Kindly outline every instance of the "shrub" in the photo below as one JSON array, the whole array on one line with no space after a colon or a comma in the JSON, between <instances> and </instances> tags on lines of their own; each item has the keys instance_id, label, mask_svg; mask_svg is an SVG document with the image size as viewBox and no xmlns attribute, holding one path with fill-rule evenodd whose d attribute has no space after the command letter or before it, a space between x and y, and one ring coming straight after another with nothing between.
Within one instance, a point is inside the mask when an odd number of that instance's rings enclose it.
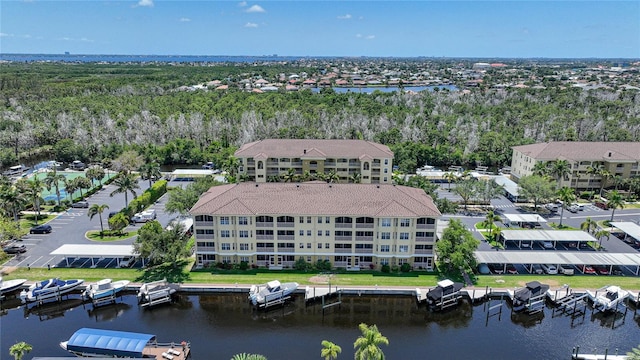
<instances>
[{"instance_id":1,"label":"shrub","mask_svg":"<svg viewBox=\"0 0 640 360\"><path fill-rule=\"evenodd\" d=\"M302 256L294 263L294 269L300 271L305 271L309 270L309 265Z\"/></svg>"},{"instance_id":2,"label":"shrub","mask_svg":"<svg viewBox=\"0 0 640 360\"><path fill-rule=\"evenodd\" d=\"M248 263L246 261L242 261L242 263L241 261L238 267L240 271L241 270L244 271L248 269L249 267Z\"/></svg>"},{"instance_id":3,"label":"shrub","mask_svg":"<svg viewBox=\"0 0 640 360\"><path fill-rule=\"evenodd\" d=\"M381 271L384 273L390 273L391 268L390 267L388 264L383 264L381 267Z\"/></svg>"},{"instance_id":4,"label":"shrub","mask_svg":"<svg viewBox=\"0 0 640 360\"><path fill-rule=\"evenodd\" d=\"M405 263L401 265L400 271L404 273L410 272L411 270L411 265L409 263Z\"/></svg>"}]
</instances>

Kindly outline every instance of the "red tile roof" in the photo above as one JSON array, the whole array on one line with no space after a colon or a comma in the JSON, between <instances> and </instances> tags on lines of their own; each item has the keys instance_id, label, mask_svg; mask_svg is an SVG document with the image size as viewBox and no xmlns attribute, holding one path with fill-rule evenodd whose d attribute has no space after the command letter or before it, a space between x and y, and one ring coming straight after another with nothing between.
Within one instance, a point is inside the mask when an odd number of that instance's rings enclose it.
<instances>
[{"instance_id":1,"label":"red tile roof","mask_svg":"<svg viewBox=\"0 0 640 360\"><path fill-rule=\"evenodd\" d=\"M322 154L328 158L359 158L365 154L373 158L393 158L393 152L385 145L362 140L340 140L332 139L328 140L320 139L266 139L259 141L245 144L235 152L235 156L239 158L256 157L257 154L263 153L270 157L275 158L285 157L290 158L301 158L305 156L305 149L309 155L312 149L315 155Z\"/></svg>"},{"instance_id":2,"label":"red tile roof","mask_svg":"<svg viewBox=\"0 0 640 360\"><path fill-rule=\"evenodd\" d=\"M329 184L318 181L302 183L256 183L250 182L222 185L213 187L203 195L189 212L194 215L291 215L320 215L324 216L339 215L382 217L437 217L441 215L431 198L421 189L402 186L367 184Z\"/></svg>"},{"instance_id":3,"label":"red tile roof","mask_svg":"<svg viewBox=\"0 0 640 360\"><path fill-rule=\"evenodd\" d=\"M640 142L553 142L532 144L512 147L533 159L547 161L559 159L563 159L579 161L581 160L604 161L640 161Z\"/></svg>"}]
</instances>

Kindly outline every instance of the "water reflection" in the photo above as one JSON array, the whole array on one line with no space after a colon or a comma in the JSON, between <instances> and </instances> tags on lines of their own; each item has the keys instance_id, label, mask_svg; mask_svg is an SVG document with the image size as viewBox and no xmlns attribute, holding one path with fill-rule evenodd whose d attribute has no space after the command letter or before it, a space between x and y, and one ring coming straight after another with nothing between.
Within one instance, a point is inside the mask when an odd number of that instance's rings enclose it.
<instances>
[{"instance_id":1,"label":"water reflection","mask_svg":"<svg viewBox=\"0 0 640 360\"><path fill-rule=\"evenodd\" d=\"M27 320L31 316L35 316L39 318L40 321L45 321L64 316L66 312L75 308L83 305L84 301L79 298L68 298L58 302L45 303L39 306L35 305L30 307L26 306L23 307L24 316Z\"/></svg>"},{"instance_id":2,"label":"water reflection","mask_svg":"<svg viewBox=\"0 0 640 360\"><path fill-rule=\"evenodd\" d=\"M126 303L118 302L109 304L93 308L87 309L87 314L97 322L111 321L127 312L132 306Z\"/></svg>"}]
</instances>

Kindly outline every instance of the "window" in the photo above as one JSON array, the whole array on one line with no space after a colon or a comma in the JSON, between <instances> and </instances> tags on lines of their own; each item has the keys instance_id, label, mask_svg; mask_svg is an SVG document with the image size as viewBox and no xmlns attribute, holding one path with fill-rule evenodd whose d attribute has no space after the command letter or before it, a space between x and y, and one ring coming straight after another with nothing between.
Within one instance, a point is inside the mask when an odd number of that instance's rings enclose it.
<instances>
[{"instance_id":1,"label":"window","mask_svg":"<svg viewBox=\"0 0 640 360\"><path fill-rule=\"evenodd\" d=\"M317 219L318 224L321 224L322 222L322 218L320 215Z\"/></svg>"},{"instance_id":2,"label":"window","mask_svg":"<svg viewBox=\"0 0 640 360\"><path fill-rule=\"evenodd\" d=\"M402 240L409 240L409 233L407 232L401 232L399 236L399 239Z\"/></svg>"},{"instance_id":3,"label":"window","mask_svg":"<svg viewBox=\"0 0 640 360\"><path fill-rule=\"evenodd\" d=\"M231 244L229 243L222 243L221 245L221 249L224 250L231 250Z\"/></svg>"},{"instance_id":4,"label":"window","mask_svg":"<svg viewBox=\"0 0 640 360\"><path fill-rule=\"evenodd\" d=\"M311 222L311 216L307 216L307 221L306 221L309 225Z\"/></svg>"},{"instance_id":5,"label":"window","mask_svg":"<svg viewBox=\"0 0 640 360\"><path fill-rule=\"evenodd\" d=\"M223 216L221 217L220 218L220 225L229 225L230 222L230 218L227 216Z\"/></svg>"},{"instance_id":6,"label":"window","mask_svg":"<svg viewBox=\"0 0 640 360\"><path fill-rule=\"evenodd\" d=\"M388 172L388 168L384 168L384 173L387 174Z\"/></svg>"},{"instance_id":7,"label":"window","mask_svg":"<svg viewBox=\"0 0 640 360\"><path fill-rule=\"evenodd\" d=\"M399 252L404 253L408 252L409 248L408 245L400 245L398 249L399 249Z\"/></svg>"},{"instance_id":8,"label":"window","mask_svg":"<svg viewBox=\"0 0 640 360\"><path fill-rule=\"evenodd\" d=\"M307 262L311 262L311 256L307 256Z\"/></svg>"},{"instance_id":9,"label":"window","mask_svg":"<svg viewBox=\"0 0 640 360\"><path fill-rule=\"evenodd\" d=\"M328 236L326 237L330 236L330 230L326 230L325 232L325 236Z\"/></svg>"},{"instance_id":10,"label":"window","mask_svg":"<svg viewBox=\"0 0 640 360\"><path fill-rule=\"evenodd\" d=\"M198 241L197 244L198 247L208 247L215 248L215 242L202 242Z\"/></svg>"},{"instance_id":11,"label":"window","mask_svg":"<svg viewBox=\"0 0 640 360\"><path fill-rule=\"evenodd\" d=\"M301 216L299 218L299 223L302 223L300 224L304 223L304 218L305 217Z\"/></svg>"},{"instance_id":12,"label":"window","mask_svg":"<svg viewBox=\"0 0 640 360\"><path fill-rule=\"evenodd\" d=\"M299 230L299 236L304 236L304 230Z\"/></svg>"},{"instance_id":13,"label":"window","mask_svg":"<svg viewBox=\"0 0 640 360\"><path fill-rule=\"evenodd\" d=\"M323 236L322 235L322 230L318 230L317 235L319 237Z\"/></svg>"},{"instance_id":14,"label":"window","mask_svg":"<svg viewBox=\"0 0 640 360\"><path fill-rule=\"evenodd\" d=\"M196 232L197 235L202 235L206 234L210 235L214 234L214 230L212 229L197 229Z\"/></svg>"},{"instance_id":15,"label":"window","mask_svg":"<svg viewBox=\"0 0 640 360\"><path fill-rule=\"evenodd\" d=\"M248 263L249 261L249 257L245 256L241 256L240 259L241 262Z\"/></svg>"},{"instance_id":16,"label":"window","mask_svg":"<svg viewBox=\"0 0 640 360\"><path fill-rule=\"evenodd\" d=\"M304 249L304 243L300 242L302 243L299 243L299 247L300 249Z\"/></svg>"},{"instance_id":17,"label":"window","mask_svg":"<svg viewBox=\"0 0 640 360\"><path fill-rule=\"evenodd\" d=\"M311 249L312 246L311 243L307 243L307 249Z\"/></svg>"},{"instance_id":18,"label":"window","mask_svg":"<svg viewBox=\"0 0 640 360\"><path fill-rule=\"evenodd\" d=\"M222 238L229 238L230 236L230 231L228 230L222 230L220 234Z\"/></svg>"},{"instance_id":19,"label":"window","mask_svg":"<svg viewBox=\"0 0 640 360\"><path fill-rule=\"evenodd\" d=\"M389 265L389 259L383 258L385 259L380 259L380 264L383 265Z\"/></svg>"},{"instance_id":20,"label":"window","mask_svg":"<svg viewBox=\"0 0 640 360\"><path fill-rule=\"evenodd\" d=\"M240 250L243 251L248 251L249 249L249 244L247 243L240 243Z\"/></svg>"},{"instance_id":21,"label":"window","mask_svg":"<svg viewBox=\"0 0 640 360\"><path fill-rule=\"evenodd\" d=\"M389 160L388 159L384 159L384 165L388 165Z\"/></svg>"},{"instance_id":22,"label":"window","mask_svg":"<svg viewBox=\"0 0 640 360\"><path fill-rule=\"evenodd\" d=\"M391 225L391 219L389 218L385 218L381 219L381 226L384 227L390 227Z\"/></svg>"},{"instance_id":23,"label":"window","mask_svg":"<svg viewBox=\"0 0 640 360\"><path fill-rule=\"evenodd\" d=\"M390 238L390 232L382 232L381 235L381 239L384 240L390 240L391 236Z\"/></svg>"},{"instance_id":24,"label":"window","mask_svg":"<svg viewBox=\"0 0 640 360\"><path fill-rule=\"evenodd\" d=\"M246 230L240 230L239 233L239 237L242 238L248 238L249 236L249 232Z\"/></svg>"},{"instance_id":25,"label":"window","mask_svg":"<svg viewBox=\"0 0 640 360\"><path fill-rule=\"evenodd\" d=\"M322 249L322 243L318 243L317 245L318 249Z\"/></svg>"},{"instance_id":26,"label":"window","mask_svg":"<svg viewBox=\"0 0 640 360\"><path fill-rule=\"evenodd\" d=\"M325 223L329 224L330 222L330 217L325 217Z\"/></svg>"},{"instance_id":27,"label":"window","mask_svg":"<svg viewBox=\"0 0 640 360\"><path fill-rule=\"evenodd\" d=\"M311 236L311 230L307 230L307 236Z\"/></svg>"},{"instance_id":28,"label":"window","mask_svg":"<svg viewBox=\"0 0 640 360\"><path fill-rule=\"evenodd\" d=\"M238 216L238 224L241 225L248 225L248 217L244 216L240 216L239 218Z\"/></svg>"},{"instance_id":29,"label":"window","mask_svg":"<svg viewBox=\"0 0 640 360\"><path fill-rule=\"evenodd\" d=\"M198 215L195 217L195 221L201 222L199 221L208 222L213 222L213 216L207 215Z\"/></svg>"},{"instance_id":30,"label":"window","mask_svg":"<svg viewBox=\"0 0 640 360\"><path fill-rule=\"evenodd\" d=\"M388 245L381 245L380 248L380 252L389 252L390 250L390 246Z\"/></svg>"},{"instance_id":31,"label":"window","mask_svg":"<svg viewBox=\"0 0 640 360\"><path fill-rule=\"evenodd\" d=\"M403 218L405 219L400 219L400 227L409 227L410 225L410 219Z\"/></svg>"},{"instance_id":32,"label":"window","mask_svg":"<svg viewBox=\"0 0 640 360\"><path fill-rule=\"evenodd\" d=\"M330 249L330 243L325 243L325 249Z\"/></svg>"}]
</instances>

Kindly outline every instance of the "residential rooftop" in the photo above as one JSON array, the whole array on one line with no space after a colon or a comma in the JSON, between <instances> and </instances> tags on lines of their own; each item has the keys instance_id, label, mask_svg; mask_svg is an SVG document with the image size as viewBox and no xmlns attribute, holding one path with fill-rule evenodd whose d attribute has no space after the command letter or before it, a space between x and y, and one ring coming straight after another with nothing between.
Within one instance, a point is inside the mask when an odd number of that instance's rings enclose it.
<instances>
[{"instance_id":1,"label":"residential rooftop","mask_svg":"<svg viewBox=\"0 0 640 360\"><path fill-rule=\"evenodd\" d=\"M235 152L235 156L241 158L256 157L261 154L271 157L300 158L312 156L316 156L330 158L360 158L367 155L373 158L393 158L393 153L388 146L364 140L313 139L267 139L245 144Z\"/></svg>"},{"instance_id":2,"label":"residential rooftop","mask_svg":"<svg viewBox=\"0 0 640 360\"><path fill-rule=\"evenodd\" d=\"M559 159L573 160L622 161L640 161L640 142L574 142L564 141L562 142L555 142L539 143L512 147L513 149L537 160L549 161Z\"/></svg>"},{"instance_id":3,"label":"residential rooftop","mask_svg":"<svg viewBox=\"0 0 640 360\"><path fill-rule=\"evenodd\" d=\"M421 189L403 186L370 184L332 184L316 181L301 183L255 183L251 182L214 186L200 198L190 211L191 215L260 215L264 214L301 215L339 215L385 217L439 217L441 214L429 196Z\"/></svg>"}]
</instances>

